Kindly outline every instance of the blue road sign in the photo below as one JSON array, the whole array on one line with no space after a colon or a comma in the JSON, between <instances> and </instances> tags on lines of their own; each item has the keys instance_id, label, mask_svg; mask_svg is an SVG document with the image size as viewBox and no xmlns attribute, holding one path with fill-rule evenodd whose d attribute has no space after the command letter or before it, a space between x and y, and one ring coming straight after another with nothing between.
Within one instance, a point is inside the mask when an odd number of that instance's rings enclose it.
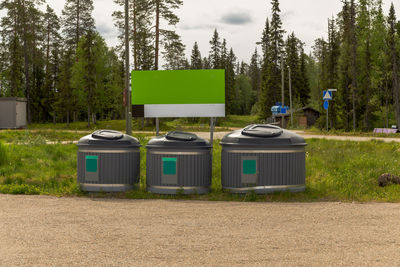
<instances>
[{"instance_id":1,"label":"blue road sign","mask_svg":"<svg viewBox=\"0 0 400 267\"><path fill-rule=\"evenodd\" d=\"M334 99L332 97L332 92L330 91L323 91L323 100L330 100Z\"/></svg>"},{"instance_id":2,"label":"blue road sign","mask_svg":"<svg viewBox=\"0 0 400 267\"><path fill-rule=\"evenodd\" d=\"M281 114L285 115L286 113L287 115L287 109L282 107L281 110Z\"/></svg>"},{"instance_id":3,"label":"blue road sign","mask_svg":"<svg viewBox=\"0 0 400 267\"><path fill-rule=\"evenodd\" d=\"M324 109L327 110L329 109L329 102L330 101L326 100L324 102Z\"/></svg>"}]
</instances>

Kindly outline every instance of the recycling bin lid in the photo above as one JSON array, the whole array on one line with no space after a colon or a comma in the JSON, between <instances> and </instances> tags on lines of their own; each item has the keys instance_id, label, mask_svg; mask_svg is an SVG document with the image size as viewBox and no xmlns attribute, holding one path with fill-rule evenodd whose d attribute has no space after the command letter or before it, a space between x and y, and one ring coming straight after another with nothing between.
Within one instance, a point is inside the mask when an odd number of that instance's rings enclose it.
<instances>
[{"instance_id":1,"label":"recycling bin lid","mask_svg":"<svg viewBox=\"0 0 400 267\"><path fill-rule=\"evenodd\" d=\"M221 145L225 145L246 146L250 145L255 146L305 146L307 145L304 138L292 132L283 129L277 126L265 124L253 124L255 125L250 125L244 128L230 133L224 136L221 141Z\"/></svg>"},{"instance_id":2,"label":"recycling bin lid","mask_svg":"<svg viewBox=\"0 0 400 267\"><path fill-rule=\"evenodd\" d=\"M78 146L88 146L92 145L103 146L120 146L139 147L141 146L138 139L120 132L111 130L97 130L91 134L84 137L79 140Z\"/></svg>"},{"instance_id":3,"label":"recycling bin lid","mask_svg":"<svg viewBox=\"0 0 400 267\"><path fill-rule=\"evenodd\" d=\"M197 136L196 134L192 133L177 131L172 131L163 136L157 137L149 141L147 147L193 147L200 147L198 148L205 147L211 147L210 143L206 140Z\"/></svg>"}]
</instances>

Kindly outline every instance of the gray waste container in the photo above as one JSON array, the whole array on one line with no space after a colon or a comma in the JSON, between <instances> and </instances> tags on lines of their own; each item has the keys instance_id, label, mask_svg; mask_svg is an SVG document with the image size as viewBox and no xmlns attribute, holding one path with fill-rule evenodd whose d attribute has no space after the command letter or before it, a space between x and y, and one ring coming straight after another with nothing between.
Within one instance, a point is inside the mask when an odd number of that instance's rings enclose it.
<instances>
[{"instance_id":1,"label":"gray waste container","mask_svg":"<svg viewBox=\"0 0 400 267\"><path fill-rule=\"evenodd\" d=\"M183 132L170 132L167 135L150 140L147 146L147 168L146 172L147 190L154 193L163 194L176 194L179 192L186 194L191 194L195 193L202 194L208 193L211 184L212 172L212 148L209 142L200 138L195 134Z\"/></svg>"},{"instance_id":2,"label":"gray waste container","mask_svg":"<svg viewBox=\"0 0 400 267\"><path fill-rule=\"evenodd\" d=\"M107 130L99 130L90 135L81 138L78 143L78 158L77 179L81 186L82 190L97 192L101 191L108 192L117 192L131 190L135 184L139 182L140 170L140 142L135 138L115 131Z\"/></svg>"},{"instance_id":3,"label":"gray waste container","mask_svg":"<svg viewBox=\"0 0 400 267\"><path fill-rule=\"evenodd\" d=\"M228 190L233 193L245 193L253 191L259 194L270 193L276 191L286 191L299 192L305 190L305 180L306 176L305 159L305 140L301 136L272 125L251 125L243 129L231 133L225 136L222 140L221 170L222 188Z\"/></svg>"}]
</instances>

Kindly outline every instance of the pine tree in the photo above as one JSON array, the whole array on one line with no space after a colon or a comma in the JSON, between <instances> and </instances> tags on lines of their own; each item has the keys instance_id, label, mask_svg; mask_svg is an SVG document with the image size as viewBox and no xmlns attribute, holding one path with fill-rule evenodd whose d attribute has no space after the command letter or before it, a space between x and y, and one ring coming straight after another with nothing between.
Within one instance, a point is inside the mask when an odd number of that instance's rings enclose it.
<instances>
[{"instance_id":1,"label":"pine tree","mask_svg":"<svg viewBox=\"0 0 400 267\"><path fill-rule=\"evenodd\" d=\"M202 69L203 67L202 59L197 42L195 42L192 50L191 59L191 69Z\"/></svg>"},{"instance_id":2,"label":"pine tree","mask_svg":"<svg viewBox=\"0 0 400 267\"><path fill-rule=\"evenodd\" d=\"M5 65L4 68L4 74L8 82L5 95L10 96L25 96L24 92L21 90L23 86L23 60L24 53L22 45L21 16L21 6L18 1L7 0L3 0L0 5L0 10L7 10L7 15L1 18L1 35L2 59Z\"/></svg>"},{"instance_id":3,"label":"pine tree","mask_svg":"<svg viewBox=\"0 0 400 267\"><path fill-rule=\"evenodd\" d=\"M133 57L133 68L136 70L149 70L154 68L154 47L153 43L154 39L151 31L152 17L152 2L149 0L129 0L129 28L132 33L129 36L130 45ZM119 35L118 37L121 42L117 49L124 53L125 45L125 14L121 11L116 11L112 14L115 24L119 31ZM122 7L125 5L125 0L114 0L114 2Z\"/></svg>"},{"instance_id":4,"label":"pine tree","mask_svg":"<svg viewBox=\"0 0 400 267\"><path fill-rule=\"evenodd\" d=\"M68 127L70 122L74 103L73 104L72 97L72 91L73 91L71 86L72 70L75 60L74 58L75 52L72 47L62 49L60 64L60 75L57 93L57 97L56 108L58 114L64 114L63 118L65 118Z\"/></svg>"},{"instance_id":5,"label":"pine tree","mask_svg":"<svg viewBox=\"0 0 400 267\"><path fill-rule=\"evenodd\" d=\"M391 76L392 91L394 98L395 113L397 125L400 125L400 93L398 71L399 71L398 60L397 41L396 30L397 22L394 5L392 3L390 8L388 20L389 31L388 32L388 40L389 56L391 59L390 63L391 65Z\"/></svg>"},{"instance_id":6,"label":"pine tree","mask_svg":"<svg viewBox=\"0 0 400 267\"><path fill-rule=\"evenodd\" d=\"M172 31L171 30L168 34L167 38L164 39L162 45L163 43L164 50L162 53L164 59L166 63L162 66L166 69L169 70L174 70L185 69L186 65L186 59L184 55L185 47L185 46L182 42L179 35Z\"/></svg>"},{"instance_id":7,"label":"pine tree","mask_svg":"<svg viewBox=\"0 0 400 267\"><path fill-rule=\"evenodd\" d=\"M94 30L94 20L92 16L93 8L93 0L66 0L64 8L62 11L62 21L64 38L66 43L76 49L81 37L86 34L90 30Z\"/></svg>"},{"instance_id":8,"label":"pine tree","mask_svg":"<svg viewBox=\"0 0 400 267\"><path fill-rule=\"evenodd\" d=\"M162 29L160 27L162 18L168 25L175 25L180 21L177 15L173 13L173 10L177 9L183 4L183 0L152 0L151 2L155 11L155 61L154 66L155 70L158 70L159 54L159 46L162 41L162 38L166 39L162 42L169 42L168 39L169 38L177 35L175 31Z\"/></svg>"},{"instance_id":9,"label":"pine tree","mask_svg":"<svg viewBox=\"0 0 400 267\"><path fill-rule=\"evenodd\" d=\"M48 107L48 112L53 118L54 124L56 119L55 108L55 96L58 82L59 62L61 37L59 33L60 27L60 23L59 19L52 9L47 5L46 12L44 15L44 22L45 44L45 73L44 90L46 97L47 95L44 105Z\"/></svg>"}]
</instances>

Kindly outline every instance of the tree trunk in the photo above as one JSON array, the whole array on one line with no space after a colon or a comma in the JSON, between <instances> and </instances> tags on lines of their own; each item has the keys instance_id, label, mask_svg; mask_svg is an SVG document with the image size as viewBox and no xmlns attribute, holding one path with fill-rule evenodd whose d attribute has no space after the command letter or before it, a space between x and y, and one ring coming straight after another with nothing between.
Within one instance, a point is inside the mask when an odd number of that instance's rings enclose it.
<instances>
[{"instance_id":1,"label":"tree trunk","mask_svg":"<svg viewBox=\"0 0 400 267\"><path fill-rule=\"evenodd\" d=\"M87 127L90 128L91 124L90 125L91 117L90 119L91 115L91 112L90 105L88 105L87 114L88 118L87 116L87 120L88 124Z\"/></svg>"},{"instance_id":2,"label":"tree trunk","mask_svg":"<svg viewBox=\"0 0 400 267\"><path fill-rule=\"evenodd\" d=\"M134 69L137 70L138 68L137 63L138 65L137 58L137 11L136 0L134 0L133 3L133 39L134 61Z\"/></svg>"},{"instance_id":3,"label":"tree trunk","mask_svg":"<svg viewBox=\"0 0 400 267\"><path fill-rule=\"evenodd\" d=\"M369 103L370 97L370 79L371 81L370 74L370 59L371 55L370 50L370 41L368 37L367 41L366 58L366 86L365 90L366 104L364 119L364 123L367 131L369 131L370 127L369 117L370 107Z\"/></svg>"},{"instance_id":4,"label":"tree trunk","mask_svg":"<svg viewBox=\"0 0 400 267\"><path fill-rule=\"evenodd\" d=\"M77 50L79 42L80 32L79 34L80 20L80 0L78 0L77 3L77 13L76 30L76 47L75 49Z\"/></svg>"},{"instance_id":5,"label":"tree trunk","mask_svg":"<svg viewBox=\"0 0 400 267\"><path fill-rule=\"evenodd\" d=\"M392 48L393 57L392 55L392 73L393 85L392 89L394 94L395 100L395 106L396 118L397 126L400 126L400 105L399 101L400 95L398 83L398 74L397 57L396 48L394 45Z\"/></svg>"},{"instance_id":6,"label":"tree trunk","mask_svg":"<svg viewBox=\"0 0 400 267\"><path fill-rule=\"evenodd\" d=\"M28 50L27 37L27 28L25 6L25 1L23 1L23 6L22 4L23 10L23 39L24 45L23 43L24 49L24 62L25 82L25 89L27 101L27 119L29 125L31 122L31 108L30 87L29 66Z\"/></svg>"},{"instance_id":7,"label":"tree trunk","mask_svg":"<svg viewBox=\"0 0 400 267\"><path fill-rule=\"evenodd\" d=\"M155 64L154 69L157 70L158 70L159 52L159 48L160 30L160 0L156 0L156 22L155 29L156 27L155 34Z\"/></svg>"}]
</instances>

